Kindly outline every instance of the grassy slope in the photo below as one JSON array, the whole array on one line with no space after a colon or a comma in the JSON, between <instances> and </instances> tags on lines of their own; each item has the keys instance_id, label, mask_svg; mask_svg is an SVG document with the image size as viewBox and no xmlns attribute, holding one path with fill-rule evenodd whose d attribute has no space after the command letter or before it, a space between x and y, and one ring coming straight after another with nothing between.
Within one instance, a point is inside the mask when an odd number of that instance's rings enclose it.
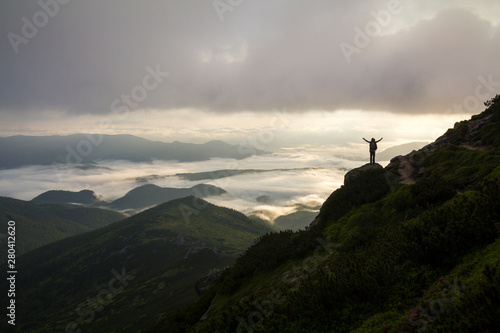
<instances>
[{"instance_id":1,"label":"grassy slope","mask_svg":"<svg viewBox=\"0 0 500 333\"><path fill-rule=\"evenodd\" d=\"M6 223L10 220L16 221L16 232L18 237L16 242L17 254L21 255L41 246L67 237L86 232L102 227L122 219L126 216L117 212L94 208L67 205L53 204L38 204L5 197L0 197L0 221L2 221L2 233L7 233ZM0 263L5 262L6 258L6 252L1 250L0 259ZM4 247L4 239L1 240L0 246Z\"/></svg>"},{"instance_id":2,"label":"grassy slope","mask_svg":"<svg viewBox=\"0 0 500 333\"><path fill-rule=\"evenodd\" d=\"M474 136L489 146L487 151L476 151L452 145L440 150L424 154L425 172L415 185L397 185L389 181L392 177L377 170L366 172L358 180L340 188L329 197L321 209L319 223L309 231L276 233L263 237L223 274L218 284L197 303L186 308L152 328L150 332L248 332L410 332L425 329L430 332L451 331L471 331L494 332L500 323L500 250L499 236L500 224L500 175L499 132L500 104L498 98L480 117L492 115L491 122ZM461 139L460 134L450 131L449 136L458 143ZM206 319L200 322L199 318L208 310ZM463 133L461 124L456 130Z\"/></svg>"},{"instance_id":3,"label":"grassy slope","mask_svg":"<svg viewBox=\"0 0 500 333\"><path fill-rule=\"evenodd\" d=\"M67 325L73 322L83 331L92 332L135 331L153 323L161 316L170 313L181 305L194 301L198 298L194 288L196 281L214 270L220 270L234 262L236 253L251 245L256 237L269 231L265 226L253 223L242 214L232 210L215 206L193 196L166 203L106 227L45 246L18 258L17 267L19 273L17 283L19 293L16 300L19 304L17 316L20 330L34 332L63 331ZM109 283L114 277L113 270L121 275L123 270L129 275L134 276L121 291L112 293L112 299L106 299L106 290L110 291ZM102 290L106 303L92 301ZM1 281L0 286L3 291L6 283ZM116 282L113 287L117 288L121 285ZM217 246L218 250L215 254L213 246Z\"/></svg>"}]
</instances>

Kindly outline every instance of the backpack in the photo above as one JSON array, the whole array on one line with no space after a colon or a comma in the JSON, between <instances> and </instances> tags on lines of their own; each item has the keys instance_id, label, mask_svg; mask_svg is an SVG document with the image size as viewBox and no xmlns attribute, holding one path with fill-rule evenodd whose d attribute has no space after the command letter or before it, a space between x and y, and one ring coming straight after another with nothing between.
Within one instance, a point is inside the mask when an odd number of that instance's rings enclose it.
<instances>
[{"instance_id":1,"label":"backpack","mask_svg":"<svg viewBox=\"0 0 500 333\"><path fill-rule=\"evenodd\" d=\"M377 145L375 141L370 141L370 150L377 150Z\"/></svg>"}]
</instances>

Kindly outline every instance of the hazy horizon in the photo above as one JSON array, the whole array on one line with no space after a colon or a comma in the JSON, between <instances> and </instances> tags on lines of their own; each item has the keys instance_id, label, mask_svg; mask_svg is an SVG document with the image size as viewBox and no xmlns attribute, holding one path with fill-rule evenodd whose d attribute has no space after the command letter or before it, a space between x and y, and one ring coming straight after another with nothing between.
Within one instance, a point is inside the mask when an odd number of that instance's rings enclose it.
<instances>
[{"instance_id":1,"label":"hazy horizon","mask_svg":"<svg viewBox=\"0 0 500 333\"><path fill-rule=\"evenodd\" d=\"M304 172L281 178L276 174L263 174L252 178L232 177L232 190L244 203L233 200L234 206L247 210L248 204L258 191L273 193L273 186L283 205L304 201L309 194L319 201L342 182L338 169L367 158L367 147L362 138L383 138L378 151L410 142L432 142L456 123L484 110L483 102L493 97L500 87L500 68L496 65L500 51L500 3L492 0L417 1L407 0L355 2L297 1L168 1L152 0L145 3L111 0L104 3L99 1L20 0L0 3L0 78L0 136L27 135L65 135L77 133L128 134L156 141L199 143L220 140L236 145L247 145L274 153L268 157L253 157L239 163L245 169L257 161L272 169L285 169L292 165L322 168L313 175ZM133 165L126 162L111 162L118 183L102 181L110 175L93 170L70 169L65 180L55 180L51 170L35 167L0 171L3 193L26 199L49 189L79 190L88 187L110 197L117 197L132 188L124 178L161 172L145 164ZM224 169L220 161L215 160L191 165L157 162L157 168L166 167L183 172L208 168ZM286 184L295 178L303 196Z\"/></svg>"},{"instance_id":2,"label":"hazy horizon","mask_svg":"<svg viewBox=\"0 0 500 333\"><path fill-rule=\"evenodd\" d=\"M218 205L235 209L247 214L256 210L263 209L273 212L277 216L293 211L294 204L320 205L326 197L343 183L343 176L348 169L365 164L365 161L343 159L322 153L304 150L300 152L286 152L255 156L240 160L218 158L200 162L155 161L148 163L141 163L125 161L99 161L90 169L84 170L73 164L55 166L27 166L15 169L0 170L0 195L28 201L47 190L58 190L79 191L85 189L93 190L105 200L109 202L125 195L128 191L145 184L154 184L161 187L188 188L198 184L209 184L217 186L227 191L226 195L218 197L210 197L205 199ZM251 173L216 179L206 179L195 181L183 179L175 174L185 173L208 172L227 169L232 170L269 170L268 172L255 174ZM259 203L256 198L265 194L273 199L271 204ZM149 175L155 177L146 179Z\"/></svg>"},{"instance_id":3,"label":"hazy horizon","mask_svg":"<svg viewBox=\"0 0 500 333\"><path fill-rule=\"evenodd\" d=\"M203 128L193 128L185 124L173 131L158 129L150 131L147 126L140 130L123 126L117 129L111 120L113 130L101 131L98 126L92 129L91 125L100 124L99 119L55 130L43 130L31 131L26 129L17 131L0 131L0 137L9 137L18 135L33 136L51 136L56 135L63 136L84 133L96 135L103 134L113 135L122 134L128 134L149 140L170 143L177 141L188 143L202 144L210 141L219 140L235 145L242 145L247 144L263 150L278 151L284 149L299 149L304 146L320 148L322 147L337 148L339 154L348 155L353 151L358 155L366 147L362 137L384 137L384 141L381 145L381 150L412 142L431 142L443 134L457 122L462 120L469 119L471 115L465 113L436 115L396 115L388 113L374 112L357 111L340 111L330 114L323 112L312 112L305 114L293 114L286 112L274 111L269 114L261 115L253 119L255 123L260 122L261 124L249 124L247 120L252 119L250 113L245 114L246 119L234 127L217 126L212 116L212 126ZM219 116L220 123L224 123L224 118Z\"/></svg>"}]
</instances>

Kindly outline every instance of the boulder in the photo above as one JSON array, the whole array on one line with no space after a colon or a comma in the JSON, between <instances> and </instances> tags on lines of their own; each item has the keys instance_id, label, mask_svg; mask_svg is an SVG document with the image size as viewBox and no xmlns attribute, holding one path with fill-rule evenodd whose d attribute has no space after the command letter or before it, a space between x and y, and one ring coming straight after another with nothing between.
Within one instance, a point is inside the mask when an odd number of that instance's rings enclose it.
<instances>
[{"instance_id":1,"label":"boulder","mask_svg":"<svg viewBox=\"0 0 500 333\"><path fill-rule=\"evenodd\" d=\"M360 167L351 170L345 174L344 179L344 185L346 185L351 181L356 178L362 173L368 170L377 169L383 169L383 168L380 164L376 163L371 164L371 162Z\"/></svg>"}]
</instances>

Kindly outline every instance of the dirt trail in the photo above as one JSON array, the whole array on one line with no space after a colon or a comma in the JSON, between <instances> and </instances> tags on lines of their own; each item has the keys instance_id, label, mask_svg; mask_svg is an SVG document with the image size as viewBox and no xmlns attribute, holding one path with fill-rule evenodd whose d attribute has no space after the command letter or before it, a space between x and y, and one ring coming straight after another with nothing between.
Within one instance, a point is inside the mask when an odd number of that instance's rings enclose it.
<instances>
[{"instance_id":1,"label":"dirt trail","mask_svg":"<svg viewBox=\"0 0 500 333\"><path fill-rule=\"evenodd\" d=\"M442 141L440 142L436 142L425 147L418 151L414 151L404 156L398 156L392 159L390 164L385 168L389 171L393 172L394 174L396 170L400 177L399 183L406 184L415 184L416 180L424 171L423 162L422 158L426 158L421 154L426 152L429 153L445 147L450 144ZM489 147L481 146L473 146L468 142L464 142L458 146L471 150L478 151L487 151Z\"/></svg>"}]
</instances>

